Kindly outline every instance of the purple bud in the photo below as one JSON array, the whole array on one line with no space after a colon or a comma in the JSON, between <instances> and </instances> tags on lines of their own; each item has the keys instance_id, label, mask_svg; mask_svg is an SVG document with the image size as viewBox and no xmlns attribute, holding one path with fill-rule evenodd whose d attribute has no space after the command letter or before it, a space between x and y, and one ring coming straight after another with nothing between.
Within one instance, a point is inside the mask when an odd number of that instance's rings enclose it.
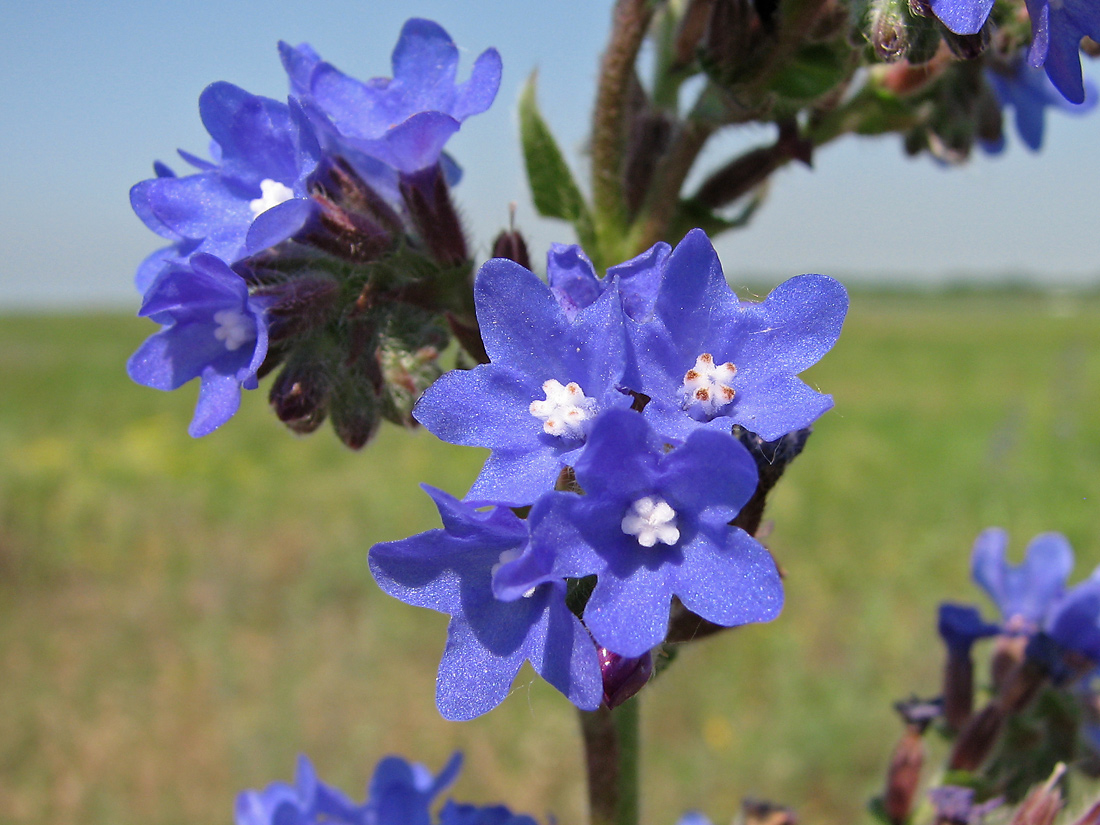
<instances>
[{"instance_id":1,"label":"purple bud","mask_svg":"<svg viewBox=\"0 0 1100 825\"><path fill-rule=\"evenodd\" d=\"M338 308L340 285L332 278L323 274L307 274L279 283L259 286L252 294L272 299L267 311L269 322L269 341L278 342L310 332L334 319Z\"/></svg>"},{"instance_id":2,"label":"purple bud","mask_svg":"<svg viewBox=\"0 0 1100 825\"><path fill-rule=\"evenodd\" d=\"M437 262L445 266L464 264L469 258L465 236L460 219L451 200L448 186L442 168L438 165L412 173L401 173L400 189L413 224L424 244Z\"/></svg>"},{"instance_id":3,"label":"purple bud","mask_svg":"<svg viewBox=\"0 0 1100 825\"><path fill-rule=\"evenodd\" d=\"M293 431L299 434L311 433L321 425L326 417L331 389L331 380L322 365L299 357L287 364L272 385L269 395L269 401L279 419Z\"/></svg>"},{"instance_id":4,"label":"purple bud","mask_svg":"<svg viewBox=\"0 0 1100 825\"><path fill-rule=\"evenodd\" d=\"M492 258L505 258L512 261L529 270L531 269L530 261L527 246L522 235L514 228L500 232L493 244Z\"/></svg>"},{"instance_id":5,"label":"purple bud","mask_svg":"<svg viewBox=\"0 0 1100 825\"><path fill-rule=\"evenodd\" d=\"M987 23L979 32L968 35L958 35L943 27L941 33L944 41L956 57L965 60L970 60L979 56L986 48L990 41L989 27Z\"/></svg>"},{"instance_id":6,"label":"purple bud","mask_svg":"<svg viewBox=\"0 0 1100 825\"><path fill-rule=\"evenodd\" d=\"M624 657L600 646L597 650L603 681L603 703L610 709L619 706L639 692L649 680L653 673L652 651L647 652L640 657L632 658Z\"/></svg>"}]
</instances>

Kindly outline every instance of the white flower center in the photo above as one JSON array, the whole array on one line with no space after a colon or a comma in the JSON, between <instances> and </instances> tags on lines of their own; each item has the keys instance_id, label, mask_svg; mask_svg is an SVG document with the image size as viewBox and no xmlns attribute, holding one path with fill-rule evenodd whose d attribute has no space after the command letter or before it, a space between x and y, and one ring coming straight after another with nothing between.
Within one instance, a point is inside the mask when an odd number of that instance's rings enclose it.
<instances>
[{"instance_id":1,"label":"white flower center","mask_svg":"<svg viewBox=\"0 0 1100 825\"><path fill-rule=\"evenodd\" d=\"M646 496L634 502L622 520L621 527L625 534L635 536L642 547L652 547L658 542L668 545L673 545L680 539L680 533L676 525L677 514L667 502L658 496Z\"/></svg>"},{"instance_id":2,"label":"white flower center","mask_svg":"<svg viewBox=\"0 0 1100 825\"><path fill-rule=\"evenodd\" d=\"M533 401L529 407L530 414L544 422L543 429L548 434L565 438L584 439L589 422L596 417L597 410L596 399L585 396L580 386L574 382L564 386L554 378L541 385L547 399Z\"/></svg>"},{"instance_id":3,"label":"white flower center","mask_svg":"<svg viewBox=\"0 0 1100 825\"><path fill-rule=\"evenodd\" d=\"M249 206L252 212L253 218L270 209L294 197L293 190L281 183L272 179L265 179L260 182L261 197L250 201Z\"/></svg>"},{"instance_id":4,"label":"white flower center","mask_svg":"<svg viewBox=\"0 0 1100 825\"><path fill-rule=\"evenodd\" d=\"M225 309L214 313L213 319L217 326L214 332L214 337L218 340L223 342L227 350L234 351L243 345L256 339L256 329L254 320L240 311L233 309Z\"/></svg>"},{"instance_id":5,"label":"white flower center","mask_svg":"<svg viewBox=\"0 0 1100 825\"><path fill-rule=\"evenodd\" d=\"M728 362L716 366L712 354L704 353L699 355L693 368L687 371L681 388L685 409L693 405L701 408L707 416L711 417L734 400L735 392L731 384L737 373L736 365Z\"/></svg>"}]
</instances>

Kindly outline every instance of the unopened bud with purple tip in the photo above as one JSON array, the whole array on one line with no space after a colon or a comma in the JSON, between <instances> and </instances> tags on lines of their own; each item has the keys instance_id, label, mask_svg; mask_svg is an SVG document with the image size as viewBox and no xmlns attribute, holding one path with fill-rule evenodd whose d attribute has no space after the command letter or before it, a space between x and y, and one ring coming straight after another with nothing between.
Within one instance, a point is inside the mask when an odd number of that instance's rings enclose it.
<instances>
[{"instance_id":1,"label":"unopened bud with purple tip","mask_svg":"<svg viewBox=\"0 0 1100 825\"><path fill-rule=\"evenodd\" d=\"M597 651L603 682L603 702L610 709L619 706L639 692L653 675L653 667L652 650L639 657L625 657L600 646Z\"/></svg>"},{"instance_id":2,"label":"unopened bud with purple tip","mask_svg":"<svg viewBox=\"0 0 1100 825\"><path fill-rule=\"evenodd\" d=\"M270 390L269 401L278 418L291 430L299 435L314 432L323 422L327 415L332 386L331 379L322 363L296 354L277 376Z\"/></svg>"},{"instance_id":3,"label":"unopened bud with purple tip","mask_svg":"<svg viewBox=\"0 0 1100 825\"><path fill-rule=\"evenodd\" d=\"M442 169L439 164L413 173L402 173L400 180L400 189L415 230L433 258L443 266L453 266L467 263L469 256L466 239L459 216L451 199L448 185Z\"/></svg>"},{"instance_id":4,"label":"unopened bud with purple tip","mask_svg":"<svg viewBox=\"0 0 1100 825\"><path fill-rule=\"evenodd\" d=\"M492 258L505 258L514 262L527 269L531 269L529 253L525 240L518 230L511 228L500 233L494 241L492 252Z\"/></svg>"},{"instance_id":5,"label":"unopened bud with purple tip","mask_svg":"<svg viewBox=\"0 0 1100 825\"><path fill-rule=\"evenodd\" d=\"M905 729L891 756L883 799L883 809L890 822L899 825L908 821L920 782L925 758L923 734L929 723L939 716L941 708L939 702L919 700L915 697L907 701L895 703L895 707L905 723Z\"/></svg>"},{"instance_id":6,"label":"unopened bud with purple tip","mask_svg":"<svg viewBox=\"0 0 1100 825\"><path fill-rule=\"evenodd\" d=\"M1001 627L983 621L978 610L969 606L942 603L939 609L938 630L948 650L943 683L944 715L949 728L954 731L960 730L972 714L974 697L972 646L977 639L997 635Z\"/></svg>"}]
</instances>

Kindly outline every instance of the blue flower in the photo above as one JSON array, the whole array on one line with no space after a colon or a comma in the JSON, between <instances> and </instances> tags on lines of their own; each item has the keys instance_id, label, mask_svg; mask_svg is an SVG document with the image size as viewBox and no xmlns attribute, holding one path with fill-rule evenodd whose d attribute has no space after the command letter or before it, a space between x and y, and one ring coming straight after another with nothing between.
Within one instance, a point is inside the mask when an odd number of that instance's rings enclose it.
<instances>
[{"instance_id":1,"label":"blue flower","mask_svg":"<svg viewBox=\"0 0 1100 825\"><path fill-rule=\"evenodd\" d=\"M928 795L936 812L937 822L951 823L951 825L981 825L986 815L1003 803L1003 799L998 797L976 805L974 799L975 793L973 789L959 786L945 785L928 790Z\"/></svg>"},{"instance_id":2,"label":"blue flower","mask_svg":"<svg viewBox=\"0 0 1100 825\"><path fill-rule=\"evenodd\" d=\"M573 465L582 453L589 429L602 411L631 405L631 398L618 389L625 364L623 322L617 289L613 286L571 318L545 283L525 268L507 259L493 259L482 266L475 280L474 297L483 340L491 362L468 371L456 370L444 375L427 390L414 409L414 417L438 438L454 444L488 447L492 452L467 497L513 505L530 504L553 487L563 467Z\"/></svg>"},{"instance_id":3,"label":"blue flower","mask_svg":"<svg viewBox=\"0 0 1100 825\"><path fill-rule=\"evenodd\" d=\"M1046 634L1064 650L1085 656L1095 664L1100 664L1100 566L1089 578L1079 583L1065 593L1051 608L1046 624Z\"/></svg>"},{"instance_id":4,"label":"blue flower","mask_svg":"<svg viewBox=\"0 0 1100 825\"><path fill-rule=\"evenodd\" d=\"M978 33L985 23L994 4L994 0L930 0L930 5L933 12L939 19L951 32L961 35L968 35Z\"/></svg>"},{"instance_id":5,"label":"blue flower","mask_svg":"<svg viewBox=\"0 0 1100 825\"><path fill-rule=\"evenodd\" d=\"M471 719L492 709L504 699L523 661L530 661L537 672L581 709L593 710L600 704L602 684L595 646L585 629L565 605L565 582L547 577L510 602L496 598L491 580L500 566L521 555L529 542L528 525L505 507L497 506L485 511L425 485L440 512L444 527L402 540L374 545L370 552L370 569L382 590L404 602L450 614L448 637L437 680L437 703L442 716L454 720ZM537 505L530 518L538 519Z\"/></svg>"},{"instance_id":6,"label":"blue flower","mask_svg":"<svg viewBox=\"0 0 1100 825\"><path fill-rule=\"evenodd\" d=\"M430 771L423 765L408 762L397 756L385 757L377 766L368 787L368 798L364 808L366 814L364 821L373 825L431 825L430 809L433 800L455 780L462 765L462 755L456 752L437 776L433 777Z\"/></svg>"},{"instance_id":7,"label":"blue flower","mask_svg":"<svg viewBox=\"0 0 1100 825\"><path fill-rule=\"evenodd\" d=\"M393 78L376 78L365 83L347 76L323 60L307 45L293 47L281 42L280 50L293 92L320 123L350 147L408 174L437 164L445 143L467 117L487 110L498 91L502 68L499 53L489 48L477 58L467 82L456 84L459 50L445 30L433 21L413 18L406 22L392 56Z\"/></svg>"},{"instance_id":8,"label":"blue flower","mask_svg":"<svg viewBox=\"0 0 1100 825\"><path fill-rule=\"evenodd\" d=\"M226 422L239 409L241 388L254 389L257 385L256 373L266 357L268 341L264 299L250 297L245 281L222 261L211 255L201 253L192 257L188 265L171 265L148 289L139 314L164 325L163 329L146 340L128 362L128 374L137 383L163 390L172 390L197 377L201 382L198 401L189 432L196 437L208 434Z\"/></svg>"},{"instance_id":9,"label":"blue flower","mask_svg":"<svg viewBox=\"0 0 1100 825\"><path fill-rule=\"evenodd\" d=\"M1095 107L1097 100L1095 87L1090 83L1085 84L1086 94L1085 101L1079 105L1068 103L1044 72L1030 66L1021 58L1013 62L1010 71L987 69L986 76L993 88L1001 105L1014 110L1016 129L1025 145L1033 151L1038 151L1041 146L1044 130L1044 115L1046 107L1053 107L1072 113L1083 114ZM995 154L1003 150L1005 143L1003 137L998 143L983 142L982 146L988 153Z\"/></svg>"},{"instance_id":10,"label":"blue flower","mask_svg":"<svg viewBox=\"0 0 1100 825\"><path fill-rule=\"evenodd\" d=\"M461 766L461 754L455 753L438 776L433 778L429 770L422 765L409 763L399 757L386 757L378 764L368 789L368 800L362 805L356 805L340 791L321 783L307 757L300 755L294 786L275 781L262 791L246 791L237 796L235 825L369 825L431 825L430 807L435 797L454 781Z\"/></svg>"},{"instance_id":11,"label":"blue flower","mask_svg":"<svg viewBox=\"0 0 1100 825\"><path fill-rule=\"evenodd\" d=\"M300 230L316 208L307 191L307 181L319 162L320 150L312 129L299 107L251 94L231 84L219 81L206 88L199 98L200 117L213 139L211 149L215 161L204 161L181 151L181 156L199 169L198 173L178 178L166 168L158 168L158 177L137 183L130 191L132 209L152 231L175 242L169 248L159 250L142 264L135 279L139 290L144 291L166 264L178 263L197 252L210 253L230 263L286 240Z\"/></svg>"},{"instance_id":12,"label":"blue flower","mask_svg":"<svg viewBox=\"0 0 1100 825\"><path fill-rule=\"evenodd\" d=\"M344 823L361 823L361 806L357 806L340 791L323 784L317 778L316 773L308 758L303 755L299 757L294 786L275 781L262 791L245 791L238 795L235 813L236 825L310 825L321 822Z\"/></svg>"},{"instance_id":13,"label":"blue flower","mask_svg":"<svg viewBox=\"0 0 1100 825\"><path fill-rule=\"evenodd\" d=\"M1079 50L1081 38L1087 36L1100 41L1100 5L1094 0L1025 0L1032 26L1032 41L1027 58L1030 65L1037 68L1042 66L1056 88L1070 103L1081 104L1086 100Z\"/></svg>"},{"instance_id":14,"label":"blue flower","mask_svg":"<svg viewBox=\"0 0 1100 825\"><path fill-rule=\"evenodd\" d=\"M546 575L579 578L595 574L598 580L584 611L584 621L599 645L626 657L640 657L665 639L673 595L698 616L725 627L770 620L780 612L783 600L781 581L770 553L744 531L728 525L753 494L758 479L755 464L747 450L729 434L699 430L681 446L667 453L641 415L627 409L604 412L593 428L588 448L575 465L576 478L585 494L553 493L535 506L549 504L545 515L531 511L531 549L514 566L543 553L544 563L527 562L533 573L529 582L508 580L514 590L542 580ZM502 581L509 572L507 568L498 573Z\"/></svg>"},{"instance_id":15,"label":"blue flower","mask_svg":"<svg viewBox=\"0 0 1100 825\"><path fill-rule=\"evenodd\" d=\"M448 800L440 812L440 825L536 825L536 821L531 817L526 815L514 814L506 807L501 805L482 807L466 804L461 804Z\"/></svg>"},{"instance_id":16,"label":"blue flower","mask_svg":"<svg viewBox=\"0 0 1100 825\"><path fill-rule=\"evenodd\" d=\"M1028 545L1023 563L1017 566L1009 565L1005 556L1008 543L1007 533L999 528L989 528L981 533L974 544L971 563L972 577L987 593L1000 610L1006 629L1020 632L1033 633L1041 629L1053 605L1063 594L1074 562L1072 549L1065 537L1057 533L1044 533L1037 536Z\"/></svg>"},{"instance_id":17,"label":"blue flower","mask_svg":"<svg viewBox=\"0 0 1100 825\"><path fill-rule=\"evenodd\" d=\"M650 316L627 326L634 361L623 384L651 398L643 413L666 439L680 440L701 426L726 431L736 423L770 441L805 427L832 406L832 397L814 391L795 376L818 361L832 346L839 335L847 309L847 295L840 283L821 275L804 275L781 284L761 303L740 302L727 284L717 255L704 232L693 229L675 249L666 263Z\"/></svg>"},{"instance_id":18,"label":"blue flower","mask_svg":"<svg viewBox=\"0 0 1100 825\"><path fill-rule=\"evenodd\" d=\"M578 245L552 244L547 256L547 274L550 287L570 321L579 310L593 304L610 283L617 283L623 311L630 318L641 320L649 315L671 250L670 245L661 242L632 259L609 268L605 279L599 279L591 262Z\"/></svg>"},{"instance_id":19,"label":"blue flower","mask_svg":"<svg viewBox=\"0 0 1100 825\"><path fill-rule=\"evenodd\" d=\"M938 619L938 632L951 652L968 655L973 643L979 639L996 635L1001 632L1000 626L984 622L976 608L969 606L944 603L939 606Z\"/></svg>"}]
</instances>

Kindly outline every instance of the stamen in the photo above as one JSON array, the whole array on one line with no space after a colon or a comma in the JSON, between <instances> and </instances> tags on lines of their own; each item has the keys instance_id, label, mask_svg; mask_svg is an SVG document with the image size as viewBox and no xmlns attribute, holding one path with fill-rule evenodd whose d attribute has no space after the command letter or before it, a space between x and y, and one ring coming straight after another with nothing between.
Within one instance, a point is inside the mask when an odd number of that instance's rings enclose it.
<instances>
[{"instance_id":1,"label":"stamen","mask_svg":"<svg viewBox=\"0 0 1100 825\"><path fill-rule=\"evenodd\" d=\"M252 212L253 219L262 213L294 197L293 190L281 183L272 179L265 179L260 182L261 197L250 201L249 206Z\"/></svg>"},{"instance_id":2,"label":"stamen","mask_svg":"<svg viewBox=\"0 0 1100 825\"><path fill-rule=\"evenodd\" d=\"M213 319L217 326L214 332L214 337L218 340L223 342L227 350L234 351L245 344L255 340L256 336L256 329L254 320L240 311L233 309L225 309L214 313Z\"/></svg>"},{"instance_id":3,"label":"stamen","mask_svg":"<svg viewBox=\"0 0 1100 825\"><path fill-rule=\"evenodd\" d=\"M676 525L677 514L667 502L658 496L646 496L634 502L622 520L621 527L625 534L635 536L640 545L647 548L652 547L658 542L668 545L673 545L680 539L680 533Z\"/></svg>"},{"instance_id":4,"label":"stamen","mask_svg":"<svg viewBox=\"0 0 1100 825\"><path fill-rule=\"evenodd\" d=\"M737 367L730 362L716 365L711 354L702 352L698 357L694 367L686 372L681 388L685 409L696 406L708 417L713 417L724 407L733 401L735 394L732 383L737 373Z\"/></svg>"},{"instance_id":5,"label":"stamen","mask_svg":"<svg viewBox=\"0 0 1100 825\"><path fill-rule=\"evenodd\" d=\"M543 421L543 430L548 434L565 438L584 439L590 422L595 418L597 411L596 399L585 396L580 386L573 381L564 386L553 378L541 385L547 399L532 401L528 409L531 415Z\"/></svg>"}]
</instances>

